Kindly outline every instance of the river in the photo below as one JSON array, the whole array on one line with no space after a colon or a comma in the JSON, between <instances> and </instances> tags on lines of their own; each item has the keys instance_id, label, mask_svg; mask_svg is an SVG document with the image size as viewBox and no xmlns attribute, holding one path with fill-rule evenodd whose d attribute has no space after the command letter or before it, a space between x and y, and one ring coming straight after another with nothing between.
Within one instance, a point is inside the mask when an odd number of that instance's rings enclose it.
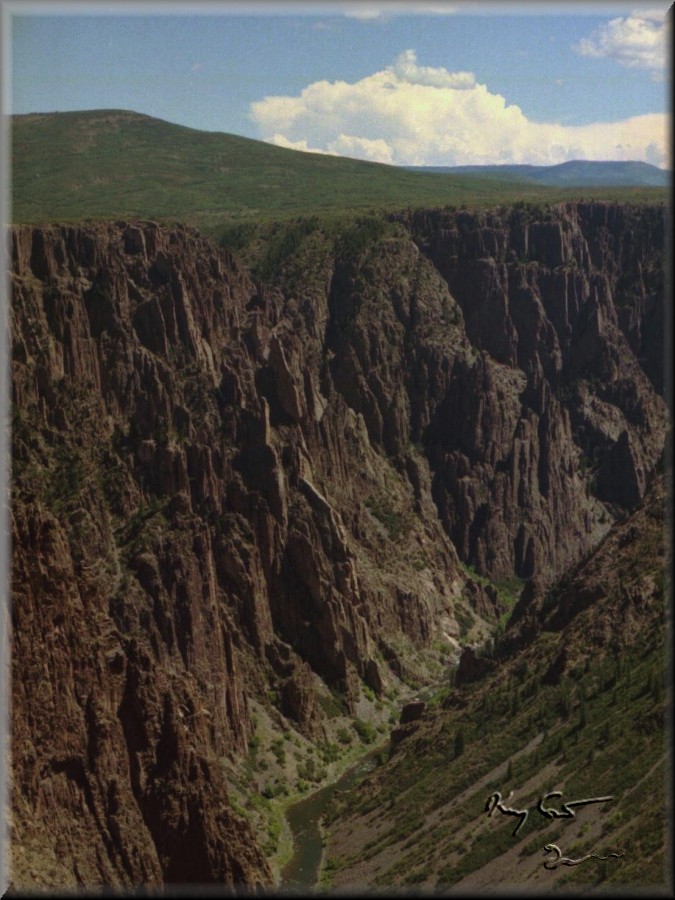
<instances>
[{"instance_id":1,"label":"river","mask_svg":"<svg viewBox=\"0 0 675 900\"><path fill-rule=\"evenodd\" d=\"M387 744L370 751L344 772L339 779L289 807L285 813L293 836L294 854L282 871L280 885L282 889L305 890L316 886L323 850L320 820L335 792L348 790L360 782L370 770L376 767L376 757L386 749Z\"/></svg>"}]
</instances>

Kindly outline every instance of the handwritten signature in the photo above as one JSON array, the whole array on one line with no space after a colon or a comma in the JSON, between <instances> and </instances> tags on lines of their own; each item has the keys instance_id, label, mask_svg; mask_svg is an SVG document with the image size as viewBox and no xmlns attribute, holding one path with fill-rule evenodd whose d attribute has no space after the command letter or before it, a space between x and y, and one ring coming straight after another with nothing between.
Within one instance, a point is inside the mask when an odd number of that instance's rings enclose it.
<instances>
[{"instance_id":1,"label":"handwritten signature","mask_svg":"<svg viewBox=\"0 0 675 900\"><path fill-rule=\"evenodd\" d=\"M559 809L551 806L545 806L544 803L552 798L562 798L562 791L553 791L547 793L540 798L536 808L539 813L550 819L573 818L576 814L573 808L590 804L607 802L614 799L613 795L598 797L586 798L574 801L562 802ZM578 865L590 859L606 860L612 857L621 858L623 853L613 853L603 856L593 853L588 854L576 860L563 856L559 847L554 844L546 844L543 852L556 854L556 858L544 860L544 867L549 870L555 869L562 865L571 866ZM529 816L528 809L518 809L505 805L500 791L495 791L488 799L485 810L490 817L496 808L503 815L519 817L519 821L511 834L515 837ZM514 791L506 798L507 802Z\"/></svg>"},{"instance_id":2,"label":"handwritten signature","mask_svg":"<svg viewBox=\"0 0 675 900\"><path fill-rule=\"evenodd\" d=\"M512 833L515 836L526 820L528 816L528 810L518 810L505 806L502 802L502 796L500 792L496 791L491 795L486 804L485 810L490 817L496 808L505 815L518 816L520 820Z\"/></svg>"},{"instance_id":3,"label":"handwritten signature","mask_svg":"<svg viewBox=\"0 0 675 900\"><path fill-rule=\"evenodd\" d=\"M555 853L557 858L544 860L544 869L553 870L562 865L571 866L576 866L592 858L600 860L606 860L612 857L620 858L625 854L621 853L611 852L604 856L593 853L588 854L576 860L562 856L562 852L558 846L554 844L546 844L544 847L544 853Z\"/></svg>"},{"instance_id":4,"label":"handwritten signature","mask_svg":"<svg viewBox=\"0 0 675 900\"><path fill-rule=\"evenodd\" d=\"M554 791L546 794L540 799L536 809L547 818L566 818L575 817L575 813L572 807L614 800L613 796L596 797L561 803L561 810L544 806L544 802L553 797L562 797L562 791ZM489 798L486 804L485 810L490 817L496 807L502 814L520 817L520 821L512 833L515 836L528 817L528 810L519 810L503 805L501 792L496 791Z\"/></svg>"}]
</instances>

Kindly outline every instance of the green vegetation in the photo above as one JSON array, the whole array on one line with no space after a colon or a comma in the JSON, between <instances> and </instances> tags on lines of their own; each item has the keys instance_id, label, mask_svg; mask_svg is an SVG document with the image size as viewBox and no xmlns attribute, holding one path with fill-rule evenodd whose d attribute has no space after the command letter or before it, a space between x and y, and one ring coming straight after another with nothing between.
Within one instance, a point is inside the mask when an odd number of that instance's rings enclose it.
<instances>
[{"instance_id":1,"label":"green vegetation","mask_svg":"<svg viewBox=\"0 0 675 900\"><path fill-rule=\"evenodd\" d=\"M611 594L583 612L561 633L545 632L520 655L504 662L487 680L462 687L456 704L443 704L416 734L412 752L404 741L390 760L378 769L357 793L336 798L329 813L329 828L336 829L346 816L366 817L376 833L348 859L338 856L334 864L336 876L345 868L370 860L379 870L371 886L382 888L418 883L424 873L425 887L447 888L500 857L522 879L533 877L542 865L542 844L555 841L571 858L594 852L623 851L620 861L575 867L555 882L577 886L664 885L665 843L666 686L664 680L663 607L657 589L642 602L640 628L615 621L623 594ZM657 508L622 559L622 591L657 576L663 568L661 519ZM611 795L611 801L578 810L575 819L547 819L535 811L539 798L553 790L561 790L565 800ZM485 816L485 802L492 791L515 795L506 805L531 811L516 838L510 816ZM564 644L570 659L558 684L544 683L544 676ZM594 626L605 617L616 624L608 644L593 639Z\"/></svg>"},{"instance_id":2,"label":"green vegetation","mask_svg":"<svg viewBox=\"0 0 675 900\"><path fill-rule=\"evenodd\" d=\"M492 641L485 648L484 653L489 656L494 652L494 644L498 644L503 634L514 607L520 595L524 582L516 576L498 581L493 581L485 576L479 575L474 567L460 562L461 567L470 578L484 587L489 587L496 591L499 603L503 611L495 624ZM455 610L455 615L460 626L460 636L465 637L469 632L476 619L468 608L462 608L458 606Z\"/></svg>"},{"instance_id":3,"label":"green vegetation","mask_svg":"<svg viewBox=\"0 0 675 900\"><path fill-rule=\"evenodd\" d=\"M562 789L568 799L611 793L617 800L607 805L602 847L615 847L614 832L623 824L620 846L633 846L633 840L650 849L649 872L657 869L651 857L663 852L663 818L652 813L663 804L662 790L664 770L663 703L652 700L651 689L659 658L652 653L644 657L647 641L626 660L635 675L631 686L625 674L618 683L617 702L602 687L613 663L602 658L593 662L582 680L590 695L585 700L576 692L575 715L566 721L557 720L556 701L569 687L544 687L528 698L492 684L489 695L473 696L470 715L462 713L462 726L452 727L460 714L445 713L450 722L428 738L423 752L397 754L394 775L380 784L379 794L363 791L358 798L340 798L351 812L387 808L393 824L386 834L362 852L363 859L375 857L377 851L410 835L405 851L399 853L397 864L379 876L376 883L381 887L399 883L396 877L426 864L429 846L423 828L425 817L464 791L469 794L444 817L429 835L439 850L436 856L439 885L449 886L514 846L511 820L479 818L490 790L520 789L517 807L534 809L543 790ZM465 840L468 850L446 865L439 865L452 837L477 820L479 827L473 839ZM542 832L550 826L544 818L531 814L522 830L522 837L537 833L520 853L526 857L542 850ZM505 759L509 759L505 776L474 791L470 786ZM625 869L607 866L604 876L610 883L620 883ZM553 783L537 783L536 774L552 764L555 772ZM631 869L643 877L637 854L630 850ZM549 735L523 754L522 750L540 733ZM555 834L546 830L546 841L562 835L559 822ZM584 871L572 874L573 882L584 882ZM522 793L522 786L533 777L535 782ZM613 742L607 740L608 733L621 737ZM589 878L599 870L586 869ZM541 677L541 671L532 673L533 680Z\"/></svg>"},{"instance_id":4,"label":"green vegetation","mask_svg":"<svg viewBox=\"0 0 675 900\"><path fill-rule=\"evenodd\" d=\"M353 727L362 742L366 744L370 744L374 741L376 734L374 727L371 724L357 718L353 722Z\"/></svg>"},{"instance_id":5,"label":"green vegetation","mask_svg":"<svg viewBox=\"0 0 675 900\"><path fill-rule=\"evenodd\" d=\"M386 528L389 538L394 541L405 535L412 525L413 514L406 509L397 509L392 497L384 494L371 495L365 500L365 504L371 514Z\"/></svg>"},{"instance_id":6,"label":"green vegetation","mask_svg":"<svg viewBox=\"0 0 675 900\"><path fill-rule=\"evenodd\" d=\"M386 165L324 155L303 153L232 135L199 131L138 114L116 110L14 116L12 120L12 150L13 222L36 222L133 217L186 222L230 243L247 242L246 232L231 230L233 224L317 214L362 213L370 209L396 209L468 203L476 207L525 200L533 202L579 196L579 190L546 188L531 184L475 176L418 172ZM583 189L583 196L640 201L666 198L666 188Z\"/></svg>"},{"instance_id":7,"label":"green vegetation","mask_svg":"<svg viewBox=\"0 0 675 900\"><path fill-rule=\"evenodd\" d=\"M352 742L352 736L346 728L342 727L338 729L337 734L338 741L342 744L347 745Z\"/></svg>"},{"instance_id":8,"label":"green vegetation","mask_svg":"<svg viewBox=\"0 0 675 900\"><path fill-rule=\"evenodd\" d=\"M345 697L337 691L334 691L329 694L319 694L318 699L323 712L328 718L337 718L348 714L348 708Z\"/></svg>"}]
</instances>

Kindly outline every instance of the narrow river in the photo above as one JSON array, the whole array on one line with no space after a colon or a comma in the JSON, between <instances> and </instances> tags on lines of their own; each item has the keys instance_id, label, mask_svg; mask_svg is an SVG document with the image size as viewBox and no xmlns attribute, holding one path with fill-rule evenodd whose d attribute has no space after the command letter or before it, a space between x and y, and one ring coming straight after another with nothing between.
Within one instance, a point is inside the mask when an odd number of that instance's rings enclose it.
<instances>
[{"instance_id":1,"label":"narrow river","mask_svg":"<svg viewBox=\"0 0 675 900\"><path fill-rule=\"evenodd\" d=\"M368 772L376 766L376 758L387 747L385 745L373 750L360 759L342 774L339 779L289 807L286 816L293 836L294 852L292 857L282 870L280 886L285 889L304 889L316 887L323 849L320 825L320 820L335 792L348 790L360 782Z\"/></svg>"}]
</instances>

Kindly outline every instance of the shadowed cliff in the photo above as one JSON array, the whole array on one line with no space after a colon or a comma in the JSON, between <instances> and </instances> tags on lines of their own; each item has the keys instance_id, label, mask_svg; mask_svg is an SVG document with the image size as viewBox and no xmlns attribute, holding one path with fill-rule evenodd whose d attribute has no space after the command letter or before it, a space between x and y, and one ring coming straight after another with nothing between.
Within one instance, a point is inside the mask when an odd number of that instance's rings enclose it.
<instances>
[{"instance_id":1,"label":"shadowed cliff","mask_svg":"<svg viewBox=\"0 0 675 900\"><path fill-rule=\"evenodd\" d=\"M483 641L505 610L498 591L467 571L461 560L494 579L538 577L548 584L574 563L638 503L662 451L666 425L658 355L648 337L659 307L661 210L595 204L558 207L550 221L516 224L507 210L488 218L432 213L367 234L310 227L291 243L266 283L190 229L135 222L15 229L12 236L12 418L14 879L20 885L205 883L267 885L272 874L250 826L229 801L225 762L243 758L253 731L251 704L260 702L311 741L324 737L326 696L338 695L352 713L366 689L380 697L401 680L423 682L438 648L458 656L462 643Z\"/></svg>"}]
</instances>

